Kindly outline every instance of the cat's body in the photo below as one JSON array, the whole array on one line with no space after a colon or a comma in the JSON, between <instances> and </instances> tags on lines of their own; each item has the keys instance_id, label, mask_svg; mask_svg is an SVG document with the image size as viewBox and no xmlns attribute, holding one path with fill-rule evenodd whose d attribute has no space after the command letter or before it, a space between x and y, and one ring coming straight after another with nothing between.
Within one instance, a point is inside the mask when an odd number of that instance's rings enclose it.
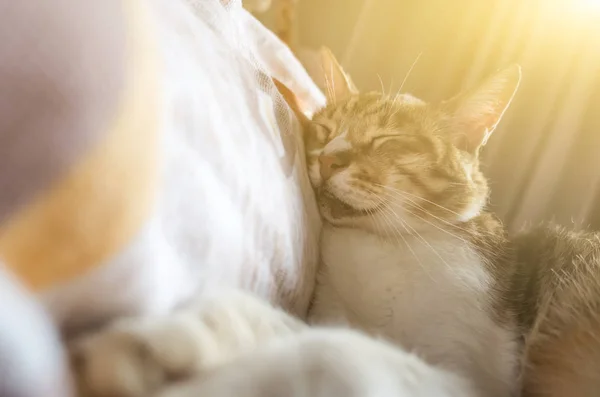
<instances>
[{"instance_id":1,"label":"cat's body","mask_svg":"<svg viewBox=\"0 0 600 397\"><path fill-rule=\"evenodd\" d=\"M429 366L415 355L349 331L329 329L310 329L287 314L250 295L237 292L224 292L211 298L205 298L168 316L118 321L107 329L76 344L73 350L77 358L79 378L85 385L83 397L139 397L153 395L164 397L229 396L260 397L268 392L278 396L315 397L364 397L374 395L397 397L474 397L480 395L466 380L434 366ZM600 342L597 331L600 327L600 234L576 233L552 226L545 225L521 234L509 242L515 252L516 268L506 280L513 283L507 295L520 309L519 321L525 341L522 397L595 396L600 385ZM490 224L489 216L484 215L467 224L479 231L478 223ZM505 354L511 352L490 341L488 348ZM355 293L357 300L370 284L365 281ZM491 244L489 233L481 233L478 238L488 239L486 246ZM441 338L440 344L448 347L448 340ZM177 379L191 379L179 386ZM424 327L437 334L436 327ZM495 359L494 352L488 352L490 360ZM325 318L336 320L331 312ZM488 231L497 231L498 223ZM420 348L414 352L426 356ZM386 282L399 281L385 277ZM339 307L334 307L335 313L340 313ZM361 302L352 306L361 308Z\"/></svg>"},{"instance_id":2,"label":"cat's body","mask_svg":"<svg viewBox=\"0 0 600 397\"><path fill-rule=\"evenodd\" d=\"M471 247L469 242L436 229L421 232L419 237L412 235L387 239L362 230L335 227L325 225L322 237L322 268L319 275L310 320L314 323L327 323L339 318L346 321L353 327L377 336L381 336L437 365L461 374L478 386L484 396L508 396L515 385L517 357L516 324L509 321L499 322L494 312L493 292L495 281L478 252Z\"/></svg>"},{"instance_id":3,"label":"cat's body","mask_svg":"<svg viewBox=\"0 0 600 397\"><path fill-rule=\"evenodd\" d=\"M521 77L518 69L510 68L476 90L434 107L408 96L385 98L380 94L359 96L329 53L323 66L328 76L329 105L306 123L307 165L325 223L322 238L322 262L310 319L317 324L345 323L363 332L309 327L253 297L242 294L227 295L191 305L165 317L117 322L105 331L77 342L73 347L79 378L92 397L141 397L149 395L168 397L222 396L365 397L460 397L509 396L524 384L523 396L594 396L599 387L600 341L595 331L600 328L600 239L595 235L574 235L546 228L509 240L501 224L485 211L487 184L479 169L477 152L499 121ZM521 358L526 363L520 380L517 372ZM193 381L180 387L175 383L181 379Z\"/></svg>"},{"instance_id":4,"label":"cat's body","mask_svg":"<svg viewBox=\"0 0 600 397\"><path fill-rule=\"evenodd\" d=\"M306 127L307 153L309 172L325 224L321 241L321 265L310 316L317 323L341 320L364 332L383 337L410 351L414 351L430 363L460 374L473 383L481 396L500 397L513 395L516 388L519 349L516 319L512 307L502 301L512 269L506 257L509 251L502 228L484 210L488 193L487 182L479 171L478 150L500 119L520 82L519 68L508 68L478 88L448 103L430 105L408 95L391 98L379 93L359 94L331 54L323 53L323 63L327 79L328 106L316 113Z\"/></svg>"}]
</instances>

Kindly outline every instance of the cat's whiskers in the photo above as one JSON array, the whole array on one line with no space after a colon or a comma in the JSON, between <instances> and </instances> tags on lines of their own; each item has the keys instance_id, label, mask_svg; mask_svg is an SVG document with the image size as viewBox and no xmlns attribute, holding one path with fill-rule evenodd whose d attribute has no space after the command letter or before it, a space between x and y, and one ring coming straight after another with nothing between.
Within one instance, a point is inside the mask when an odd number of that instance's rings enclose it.
<instances>
[{"instance_id":1,"label":"cat's whiskers","mask_svg":"<svg viewBox=\"0 0 600 397\"><path fill-rule=\"evenodd\" d=\"M381 96L384 103L384 108L387 108L386 112L388 112L393 109L393 108L395 104L394 102L390 101L390 96L392 87L391 83L388 92L386 93L385 89L381 75L377 74L378 79L379 79L381 90Z\"/></svg>"},{"instance_id":2,"label":"cat's whiskers","mask_svg":"<svg viewBox=\"0 0 600 397\"><path fill-rule=\"evenodd\" d=\"M423 53L424 52L420 52L415 59L406 74L396 94L393 99L391 104L390 109L393 109L395 107L397 99L402 95L402 90L411 73L418 62ZM392 117L396 114L397 110L391 114L390 117Z\"/></svg>"},{"instance_id":3,"label":"cat's whiskers","mask_svg":"<svg viewBox=\"0 0 600 397\"><path fill-rule=\"evenodd\" d=\"M375 228L377 233L383 235L383 237L390 237L389 234L382 226L379 219L375 216L377 211L376 206L375 206L373 201L368 199L365 201L368 201L372 206L372 208L368 209L365 210L371 219L373 220Z\"/></svg>"},{"instance_id":4,"label":"cat's whiskers","mask_svg":"<svg viewBox=\"0 0 600 397\"><path fill-rule=\"evenodd\" d=\"M393 221L387 213L383 210L385 207L377 206L376 210L379 215L381 215L382 219L394 233L395 237L397 243L400 243L400 238L404 244L418 263L421 268L427 271L427 268L422 264L420 257L416 253L404 235L395 225ZM411 233L406 230L409 235ZM401 224L403 227L405 226Z\"/></svg>"},{"instance_id":5,"label":"cat's whiskers","mask_svg":"<svg viewBox=\"0 0 600 397\"><path fill-rule=\"evenodd\" d=\"M423 237L413 228L405 221L393 211L393 210L386 202L385 206L381 207L380 212L382 216L386 216L386 209L392 211L392 213L387 212L387 215L392 216L393 214L393 219L389 221L393 223L393 220L397 220L398 222L404 229L409 236L416 236L428 245L431 250L443 261L446 266L450 266L447 263ZM421 267L434 282L438 282L433 275L432 275L427 266L422 263L420 257L416 253L413 248L404 237L402 233L400 234L405 242L407 247L415 258ZM408 228L412 229L412 233Z\"/></svg>"},{"instance_id":6,"label":"cat's whiskers","mask_svg":"<svg viewBox=\"0 0 600 397\"><path fill-rule=\"evenodd\" d=\"M460 231L466 234L470 234L471 231L452 223L445 220L437 217L416 204L409 202L405 202L405 203L418 209L424 212L428 215L440 221L448 226L450 226L457 231ZM439 226L416 213L407 209L408 212L412 215L433 226L440 228ZM494 250L485 240L481 240L479 244L481 248L489 248L492 254ZM440 230L444 231L450 235L460 239L466 241L463 237L446 229L442 228ZM480 229L479 233L482 235L492 233L487 231L483 232Z\"/></svg>"},{"instance_id":7,"label":"cat's whiskers","mask_svg":"<svg viewBox=\"0 0 600 397\"><path fill-rule=\"evenodd\" d=\"M406 204L411 205L416 208L423 212L427 215L451 227L456 230L466 232L464 233L469 233L470 231L459 225L451 222L445 219L439 217L429 211L421 205L414 200L407 196L412 196L416 198L420 199L437 207L452 213L458 216L462 216L462 215L445 207L438 204L434 202L414 194L396 189L388 186L382 185L378 185L378 186L387 190L392 193L397 195L404 200Z\"/></svg>"},{"instance_id":8,"label":"cat's whiskers","mask_svg":"<svg viewBox=\"0 0 600 397\"><path fill-rule=\"evenodd\" d=\"M413 216L441 231L465 243L465 244L469 244L469 241L462 237L445 229L423 217L419 216L418 214L407 211ZM488 253L493 256L494 250L488 244L484 244L484 241L480 241L480 249L484 252Z\"/></svg>"},{"instance_id":9,"label":"cat's whiskers","mask_svg":"<svg viewBox=\"0 0 600 397\"><path fill-rule=\"evenodd\" d=\"M431 244L413 227L407 222L398 217L398 219L403 225L405 229L409 228L412 230L412 234L416 235L436 256L440 259L447 268L450 268L450 265L448 263Z\"/></svg>"},{"instance_id":10,"label":"cat's whiskers","mask_svg":"<svg viewBox=\"0 0 600 397\"><path fill-rule=\"evenodd\" d=\"M470 231L462 227L445 220L434 215L429 212L421 206L416 203L405 197L404 196L405 201L404 204L422 211L427 215L449 226L458 231L461 231L469 235ZM440 230L450 235L463 241L464 242L468 242L463 237L444 228L434 222L431 221L413 211L410 210L410 208L406 208L407 212L413 216L430 225L435 227ZM488 245L483 241L479 244L484 245ZM492 248L488 246L487 248Z\"/></svg>"},{"instance_id":11,"label":"cat's whiskers","mask_svg":"<svg viewBox=\"0 0 600 397\"><path fill-rule=\"evenodd\" d=\"M395 106L395 102L391 100L391 95L393 87L393 79L390 79L390 84L388 90L388 94L387 94L383 97L386 102L384 109L386 109L387 114L388 113L392 110L393 110ZM395 124L392 120L390 120L388 115L388 123L390 123L390 127L391 126ZM395 125L393 128L397 128Z\"/></svg>"},{"instance_id":12,"label":"cat's whiskers","mask_svg":"<svg viewBox=\"0 0 600 397\"><path fill-rule=\"evenodd\" d=\"M377 204L373 200L365 199L372 207L383 219L390 229L394 232L394 236L391 236L388 231L384 231L386 236L391 238L395 236L396 243L400 244L400 238L416 260L421 268L426 272L431 279L435 281L433 276L428 269L421 261L420 257L416 253L404 235L395 225L394 220L397 220L404 229L408 235L413 236L413 234L408 230L407 225L397 213L389 206L389 202L382 198ZM378 218L371 215L373 210L367 210L367 211L376 223ZM433 251L433 247L426 242L420 234L418 237L424 240L430 247ZM447 264L440 256L440 258L443 262Z\"/></svg>"},{"instance_id":13,"label":"cat's whiskers","mask_svg":"<svg viewBox=\"0 0 600 397\"><path fill-rule=\"evenodd\" d=\"M409 199L405 196L412 196L437 207L448 212L458 216L463 216L459 213L441 205L425 198L415 194L397 189L392 187L381 184L374 184L374 185L386 190L397 193L407 199ZM413 203L415 202L411 200Z\"/></svg>"},{"instance_id":14,"label":"cat's whiskers","mask_svg":"<svg viewBox=\"0 0 600 397\"><path fill-rule=\"evenodd\" d=\"M417 204L413 201L406 197L402 196L402 192L398 191L394 191L386 192L384 191L380 194L387 194L388 197L395 198L392 193L405 200L404 203L419 209L424 212L428 215L441 221L444 222L458 230L469 233L469 231L456 225L435 216L424 209ZM465 238L442 227L410 210L410 208L405 208L406 212L413 216L443 232L467 244L469 243ZM492 247L482 241L480 248L485 252L493 253Z\"/></svg>"},{"instance_id":15,"label":"cat's whiskers","mask_svg":"<svg viewBox=\"0 0 600 397\"><path fill-rule=\"evenodd\" d=\"M385 229L381 229L384 235L383 238L388 238L393 240L399 244L403 243L408 246L407 242L402 234L393 224L387 217L378 210L375 211L381 216L381 220L385 223L386 227Z\"/></svg>"},{"instance_id":16,"label":"cat's whiskers","mask_svg":"<svg viewBox=\"0 0 600 397\"><path fill-rule=\"evenodd\" d=\"M407 222L398 215L391 205L392 201L388 193L388 199L383 201L382 212L387 210L390 215L393 215L394 219L406 230L407 234L415 236L421 240L444 264L446 266L450 269L450 265L448 263L430 243L413 227Z\"/></svg>"},{"instance_id":17,"label":"cat's whiskers","mask_svg":"<svg viewBox=\"0 0 600 397\"><path fill-rule=\"evenodd\" d=\"M366 211L370 218L373 220L375 229L377 234L380 234L385 235L386 233L381 226L374 214L373 210L370 209L366 210Z\"/></svg>"},{"instance_id":18,"label":"cat's whiskers","mask_svg":"<svg viewBox=\"0 0 600 397\"><path fill-rule=\"evenodd\" d=\"M382 217L382 220L387 226L385 233L388 237L394 239L397 243L401 243L401 241L408 245L406 240L401 231L397 228L389 217L385 213L380 210L382 209L375 209L376 213Z\"/></svg>"},{"instance_id":19,"label":"cat's whiskers","mask_svg":"<svg viewBox=\"0 0 600 397\"><path fill-rule=\"evenodd\" d=\"M469 233L469 231L460 225L439 217L429 211L421 205L414 200L407 196L411 196L421 200L460 217L462 217L462 214L456 212L439 204L425 198L409 192L403 191L389 187L383 186L387 189L394 192L407 201L409 205L411 204L418 209L422 211L427 215L453 228L464 232Z\"/></svg>"},{"instance_id":20,"label":"cat's whiskers","mask_svg":"<svg viewBox=\"0 0 600 397\"><path fill-rule=\"evenodd\" d=\"M417 56L413 62L411 66L407 72L399 88L397 96L400 94L405 84L412 72L414 68L420 59L423 53L424 52L420 52Z\"/></svg>"},{"instance_id":21,"label":"cat's whiskers","mask_svg":"<svg viewBox=\"0 0 600 397\"><path fill-rule=\"evenodd\" d=\"M377 76L379 80L380 83L382 96L385 98L388 94L385 93L385 90L382 78L381 77L378 73Z\"/></svg>"}]
</instances>

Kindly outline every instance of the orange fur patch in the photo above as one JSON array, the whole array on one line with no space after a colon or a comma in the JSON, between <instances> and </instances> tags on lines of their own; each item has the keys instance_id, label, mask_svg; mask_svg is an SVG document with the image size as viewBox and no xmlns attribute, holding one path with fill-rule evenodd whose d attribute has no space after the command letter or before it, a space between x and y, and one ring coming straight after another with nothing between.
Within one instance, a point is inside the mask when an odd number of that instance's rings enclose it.
<instances>
[{"instance_id":1,"label":"orange fur patch","mask_svg":"<svg viewBox=\"0 0 600 397\"><path fill-rule=\"evenodd\" d=\"M10 219L0 231L0 255L8 266L31 288L38 290L69 280L107 259L128 243L146 219L154 199L157 180L158 126L158 113L157 61L149 26L149 15L141 0L123 1L124 12L129 21L129 54L126 89L115 120L106 122L111 125L106 137L64 178Z\"/></svg>"}]
</instances>

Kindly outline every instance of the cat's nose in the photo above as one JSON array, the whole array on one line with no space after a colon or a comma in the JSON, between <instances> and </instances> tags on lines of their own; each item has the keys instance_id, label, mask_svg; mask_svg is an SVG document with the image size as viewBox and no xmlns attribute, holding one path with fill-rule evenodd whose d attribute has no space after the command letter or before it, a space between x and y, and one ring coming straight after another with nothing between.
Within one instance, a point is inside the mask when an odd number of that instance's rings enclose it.
<instances>
[{"instance_id":1,"label":"cat's nose","mask_svg":"<svg viewBox=\"0 0 600 397\"><path fill-rule=\"evenodd\" d=\"M348 166L348 162L340 156L333 155L329 154L330 155L323 155L319 156L320 170L321 177L325 180L329 179L333 174L342 170Z\"/></svg>"}]
</instances>

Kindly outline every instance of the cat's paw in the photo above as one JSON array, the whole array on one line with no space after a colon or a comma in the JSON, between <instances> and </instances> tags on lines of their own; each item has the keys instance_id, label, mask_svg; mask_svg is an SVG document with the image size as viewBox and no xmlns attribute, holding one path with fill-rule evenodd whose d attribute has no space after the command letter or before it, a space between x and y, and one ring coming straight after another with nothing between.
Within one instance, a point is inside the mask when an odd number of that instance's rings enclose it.
<instances>
[{"instance_id":1,"label":"cat's paw","mask_svg":"<svg viewBox=\"0 0 600 397\"><path fill-rule=\"evenodd\" d=\"M196 397L200 396L221 397L262 397L266 396L283 397L368 397L372 396L387 397L478 397L468 381L443 370L429 365L416 356L393 346L349 330L322 330L314 329L293 336L272 341L259 349L207 374L199 379L175 385L164 390L156 397Z\"/></svg>"},{"instance_id":2,"label":"cat's paw","mask_svg":"<svg viewBox=\"0 0 600 397\"><path fill-rule=\"evenodd\" d=\"M205 346L198 342L207 337L202 329L194 319L184 315L175 315L160 319L136 319L120 321L102 332L85 337L73 343L70 347L72 366L77 382L80 396L91 397L145 397L151 395L173 381L188 378L200 373L211 357L210 344Z\"/></svg>"},{"instance_id":3,"label":"cat's paw","mask_svg":"<svg viewBox=\"0 0 600 397\"><path fill-rule=\"evenodd\" d=\"M101 332L87 336L73 342L70 348L73 366L81 397L144 397L154 394L171 383L197 376L208 370L229 362L243 354L251 351L267 340L299 331L305 327L303 323L251 295L235 291L204 298L175 313L162 317L135 318L117 321Z\"/></svg>"}]
</instances>

